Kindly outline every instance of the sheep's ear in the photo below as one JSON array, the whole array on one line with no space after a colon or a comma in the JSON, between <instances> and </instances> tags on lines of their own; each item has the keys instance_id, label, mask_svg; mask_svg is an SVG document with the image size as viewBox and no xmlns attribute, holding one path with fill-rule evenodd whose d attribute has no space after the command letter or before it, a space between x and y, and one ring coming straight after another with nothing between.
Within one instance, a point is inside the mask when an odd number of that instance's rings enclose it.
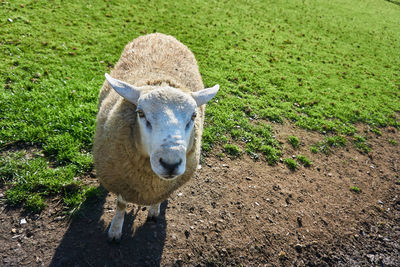
<instances>
[{"instance_id":1,"label":"sheep's ear","mask_svg":"<svg viewBox=\"0 0 400 267\"><path fill-rule=\"evenodd\" d=\"M197 106L200 106L207 103L209 101L216 95L219 89L219 85L218 84L213 87L209 88L208 88L195 92L192 93L192 97L193 97L197 104Z\"/></svg>"},{"instance_id":2,"label":"sheep's ear","mask_svg":"<svg viewBox=\"0 0 400 267\"><path fill-rule=\"evenodd\" d=\"M140 96L140 88L136 87L124 82L117 79L112 78L107 72L105 76L107 80L116 92L124 98L130 102L136 105Z\"/></svg>"}]
</instances>

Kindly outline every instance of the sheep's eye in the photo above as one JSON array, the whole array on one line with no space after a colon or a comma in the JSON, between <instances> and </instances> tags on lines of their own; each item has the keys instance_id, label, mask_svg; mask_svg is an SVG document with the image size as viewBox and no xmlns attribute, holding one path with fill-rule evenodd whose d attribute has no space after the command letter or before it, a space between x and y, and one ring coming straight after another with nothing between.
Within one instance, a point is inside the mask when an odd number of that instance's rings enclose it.
<instances>
[{"instance_id":1,"label":"sheep's eye","mask_svg":"<svg viewBox=\"0 0 400 267\"><path fill-rule=\"evenodd\" d=\"M137 110L137 113L140 118L144 118L145 116L144 112L141 110Z\"/></svg>"},{"instance_id":2,"label":"sheep's eye","mask_svg":"<svg viewBox=\"0 0 400 267\"><path fill-rule=\"evenodd\" d=\"M150 128L151 129L152 128L151 124L147 119L146 122L146 127Z\"/></svg>"},{"instance_id":3,"label":"sheep's eye","mask_svg":"<svg viewBox=\"0 0 400 267\"><path fill-rule=\"evenodd\" d=\"M191 118L191 120L193 120L197 117L197 113L195 112L194 112Z\"/></svg>"}]
</instances>

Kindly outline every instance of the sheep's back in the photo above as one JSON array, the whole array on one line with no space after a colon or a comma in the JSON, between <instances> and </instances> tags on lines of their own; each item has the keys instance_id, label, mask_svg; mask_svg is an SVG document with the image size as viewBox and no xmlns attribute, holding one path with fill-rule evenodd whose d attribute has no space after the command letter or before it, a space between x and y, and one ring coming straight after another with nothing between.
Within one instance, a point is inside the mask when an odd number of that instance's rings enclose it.
<instances>
[{"instance_id":1,"label":"sheep's back","mask_svg":"<svg viewBox=\"0 0 400 267\"><path fill-rule=\"evenodd\" d=\"M195 57L188 47L181 43L174 37L159 33L155 33L136 38L131 42L127 44L120 58L111 74L111 76L137 86L156 85L164 83L176 88L191 91L198 91L204 88ZM101 100L107 96L111 89L107 83L105 83L100 94Z\"/></svg>"}]
</instances>

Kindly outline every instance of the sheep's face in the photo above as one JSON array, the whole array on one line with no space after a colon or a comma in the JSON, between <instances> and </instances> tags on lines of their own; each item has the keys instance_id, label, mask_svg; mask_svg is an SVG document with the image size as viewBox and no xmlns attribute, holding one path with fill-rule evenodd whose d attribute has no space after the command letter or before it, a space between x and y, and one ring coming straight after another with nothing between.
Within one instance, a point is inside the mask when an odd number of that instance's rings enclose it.
<instances>
[{"instance_id":1,"label":"sheep's face","mask_svg":"<svg viewBox=\"0 0 400 267\"><path fill-rule=\"evenodd\" d=\"M196 111L197 107L195 100L191 96L171 87L159 88L141 96L138 100L137 111L138 122L141 135L141 143L145 152L150 158L151 167L156 174L162 178L167 179L172 179L181 175L185 172L186 160L186 152L190 150L193 143L193 137L194 121L197 115Z\"/></svg>"},{"instance_id":2,"label":"sheep's face","mask_svg":"<svg viewBox=\"0 0 400 267\"><path fill-rule=\"evenodd\" d=\"M217 86L192 93L186 93L171 87L163 87L154 89L147 92L112 78L106 75L107 79L115 90L123 97L137 106L137 119L140 132L140 139L142 147L142 152L149 156L152 169L160 178L170 180L176 178L185 173L186 167L186 153L191 150L193 145L195 121L201 119L197 117L197 108L209 101L217 92L220 87Z\"/></svg>"}]
</instances>

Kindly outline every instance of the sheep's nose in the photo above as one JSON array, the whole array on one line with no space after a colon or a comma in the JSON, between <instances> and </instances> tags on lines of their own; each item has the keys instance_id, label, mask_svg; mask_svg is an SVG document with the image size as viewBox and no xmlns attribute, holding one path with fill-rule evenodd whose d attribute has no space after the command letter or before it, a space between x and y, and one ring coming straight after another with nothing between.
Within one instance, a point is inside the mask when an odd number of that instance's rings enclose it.
<instances>
[{"instance_id":1,"label":"sheep's nose","mask_svg":"<svg viewBox=\"0 0 400 267\"><path fill-rule=\"evenodd\" d=\"M172 163L172 164L167 162L162 158L161 157L159 161L162 167L167 170L169 175L175 174L174 173L174 172L177 168L182 162L182 159L181 159L177 162L176 163Z\"/></svg>"}]
</instances>

